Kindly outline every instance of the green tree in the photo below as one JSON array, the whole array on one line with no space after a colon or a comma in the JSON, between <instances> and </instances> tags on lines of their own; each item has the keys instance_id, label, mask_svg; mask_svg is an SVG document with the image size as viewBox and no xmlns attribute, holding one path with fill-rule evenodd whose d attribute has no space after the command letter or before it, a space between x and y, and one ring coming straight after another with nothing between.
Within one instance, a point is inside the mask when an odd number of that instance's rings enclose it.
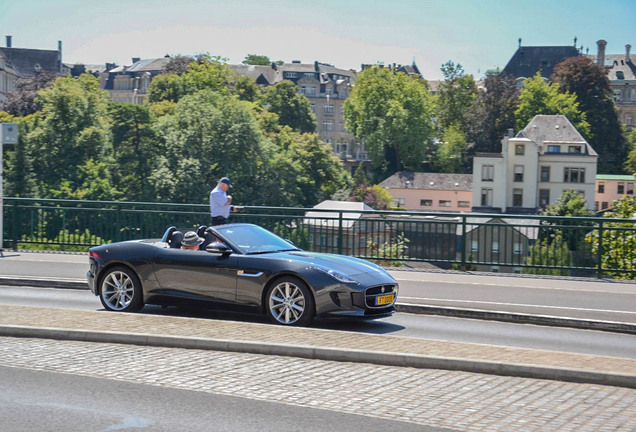
<instances>
[{"instance_id":1,"label":"green tree","mask_svg":"<svg viewBox=\"0 0 636 432\"><path fill-rule=\"evenodd\" d=\"M252 54L248 54L242 62L242 64L249 65L263 65L268 66L272 64L272 62L268 56L262 55Z\"/></svg>"},{"instance_id":2,"label":"green tree","mask_svg":"<svg viewBox=\"0 0 636 432\"><path fill-rule=\"evenodd\" d=\"M421 167L427 144L431 141L434 129L432 120L435 108L426 83L421 80L415 80L403 73L393 73L390 69L377 66L362 71L356 81L356 85L344 105L346 128L356 137L364 141L372 161L378 172L378 176L384 178L400 170L418 171Z\"/></svg>"},{"instance_id":3,"label":"green tree","mask_svg":"<svg viewBox=\"0 0 636 432\"><path fill-rule=\"evenodd\" d=\"M301 134L286 126L270 137L273 145L270 149L271 158L267 167L268 171L263 177L265 184L261 193L262 205L294 206L311 207L328 198L337 190L342 187L342 175L344 171L340 160L333 153L330 147L319 140L316 134Z\"/></svg>"},{"instance_id":4,"label":"green tree","mask_svg":"<svg viewBox=\"0 0 636 432\"><path fill-rule=\"evenodd\" d=\"M501 141L507 130L515 127L515 112L518 102L519 90L516 85L516 80L510 75L493 75L486 76L484 83L485 91L478 92L478 98L465 112L467 141L473 144L472 152L488 152L492 153L501 151Z\"/></svg>"},{"instance_id":5,"label":"green tree","mask_svg":"<svg viewBox=\"0 0 636 432\"><path fill-rule=\"evenodd\" d=\"M159 137L158 152L164 156L158 160L149 180L161 198L175 202L206 202L210 190L222 176L229 176L238 189L233 195L236 204L257 202L259 197L262 166L268 159L269 155L263 154L264 146L264 138L250 103L238 100L231 96L210 90L204 90L195 94L184 96L177 104L173 114L167 114L157 120L156 129Z\"/></svg>"},{"instance_id":6,"label":"green tree","mask_svg":"<svg viewBox=\"0 0 636 432\"><path fill-rule=\"evenodd\" d=\"M297 86L291 81L285 80L266 88L262 97L262 106L269 111L278 115L280 125L285 125L290 127L297 132L306 133L311 133L316 132L316 119L311 109L309 100L303 95L299 94Z\"/></svg>"},{"instance_id":7,"label":"green tree","mask_svg":"<svg viewBox=\"0 0 636 432\"><path fill-rule=\"evenodd\" d=\"M565 115L568 119L584 137L589 135L589 124L587 123L585 114L580 111L578 102L575 94L560 91L558 84L551 83L544 80L538 72L535 76L525 81L519 97L519 104L515 112L516 124L516 130L521 130L537 115Z\"/></svg>"},{"instance_id":8,"label":"green tree","mask_svg":"<svg viewBox=\"0 0 636 432\"><path fill-rule=\"evenodd\" d=\"M584 136L599 155L598 164L598 173L623 174L623 166L629 151L613 98L608 77L602 67L586 56L570 57L555 66L551 79L553 83L558 84L560 92L568 92L577 96L579 110L584 113L590 126L588 134Z\"/></svg>"},{"instance_id":9,"label":"green tree","mask_svg":"<svg viewBox=\"0 0 636 432\"><path fill-rule=\"evenodd\" d=\"M636 197L624 197L613 203L612 210L604 214L602 218L625 219L625 222L603 222L601 265L603 269L614 270L628 270L632 273L610 271L607 273L618 279L636 279L636 236L634 219L636 219ZM599 254L600 233L598 229L588 233L586 239L591 245L592 254Z\"/></svg>"},{"instance_id":10,"label":"green tree","mask_svg":"<svg viewBox=\"0 0 636 432\"><path fill-rule=\"evenodd\" d=\"M131 201L155 201L155 192L150 186L148 179L153 168L153 163L159 155L156 143L156 135L154 129L154 121L147 106L143 105L124 103L112 103L109 107L109 112L112 123L113 157L114 163L112 171L113 181L123 195L123 199Z\"/></svg>"},{"instance_id":11,"label":"green tree","mask_svg":"<svg viewBox=\"0 0 636 432\"><path fill-rule=\"evenodd\" d=\"M545 216L549 216L560 217L549 224L561 227L553 230L542 231L554 237L555 231L572 251L581 251L586 249L584 240L587 230L577 227L586 226L591 226L592 222L572 218L590 218L594 216L594 213L588 209L587 203L583 196L578 192L574 190L565 190L556 202L544 209L541 214Z\"/></svg>"},{"instance_id":12,"label":"green tree","mask_svg":"<svg viewBox=\"0 0 636 432\"><path fill-rule=\"evenodd\" d=\"M629 150L628 156L624 165L626 173L635 174L636 176L636 129L627 135L627 139Z\"/></svg>"},{"instance_id":13,"label":"green tree","mask_svg":"<svg viewBox=\"0 0 636 432\"><path fill-rule=\"evenodd\" d=\"M107 107L108 94L99 88L99 80L90 74L83 74L79 78L65 77L57 78L49 88L40 91L38 100L42 105L36 124L28 133L25 140L26 148L33 165L33 171L43 197L52 197L63 198L82 186L83 176L78 167L85 166L90 159L99 162L107 160L112 151L110 130L108 122Z\"/></svg>"},{"instance_id":14,"label":"green tree","mask_svg":"<svg viewBox=\"0 0 636 432\"><path fill-rule=\"evenodd\" d=\"M461 173L465 172L465 163L467 159L466 143L466 139L464 135L460 130L458 126L454 124L447 128L442 136L441 141L438 145L436 153L433 155L431 163L432 167L439 172L444 173Z\"/></svg>"},{"instance_id":15,"label":"green tree","mask_svg":"<svg viewBox=\"0 0 636 432\"><path fill-rule=\"evenodd\" d=\"M234 80L233 87L233 92L239 100L242 100L252 102L256 102L260 97L262 92L255 79L252 77L237 75Z\"/></svg>"},{"instance_id":16,"label":"green tree","mask_svg":"<svg viewBox=\"0 0 636 432\"><path fill-rule=\"evenodd\" d=\"M453 125L463 128L466 123L465 118L465 114L468 109L475 101L477 97L477 87L472 75L466 75L461 65L449 61L440 67L444 80L440 82L436 96L438 111L438 125L443 132L448 128Z\"/></svg>"},{"instance_id":17,"label":"green tree","mask_svg":"<svg viewBox=\"0 0 636 432\"><path fill-rule=\"evenodd\" d=\"M529 255L526 260L526 264L540 267L528 267L523 269L523 274L533 274L556 275L565 276L569 274L569 270L557 268L541 268L546 266L557 267L567 267L572 266L572 253L568 248L567 244L559 234L555 234L553 237L540 239L535 245L530 246L529 251Z\"/></svg>"},{"instance_id":18,"label":"green tree","mask_svg":"<svg viewBox=\"0 0 636 432\"><path fill-rule=\"evenodd\" d=\"M18 137L18 144L15 146L3 146L6 169L4 178L6 186L4 192L6 196L19 197L34 197L38 195L36 179L34 174L32 161L26 147L26 137L33 128L36 119L34 115L23 117L4 116L0 115L0 122L13 122L17 123L19 132Z\"/></svg>"}]
</instances>

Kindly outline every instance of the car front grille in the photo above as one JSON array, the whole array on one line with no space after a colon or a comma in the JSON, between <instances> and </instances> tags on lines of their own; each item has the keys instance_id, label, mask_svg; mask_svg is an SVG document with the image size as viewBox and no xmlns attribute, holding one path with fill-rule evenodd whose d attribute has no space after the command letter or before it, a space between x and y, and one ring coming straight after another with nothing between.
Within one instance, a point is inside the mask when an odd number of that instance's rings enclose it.
<instances>
[{"instance_id":1,"label":"car front grille","mask_svg":"<svg viewBox=\"0 0 636 432\"><path fill-rule=\"evenodd\" d=\"M386 284L368 288L365 293L365 303L368 308L385 308L394 304L397 298L397 292L396 285L390 284Z\"/></svg>"}]
</instances>

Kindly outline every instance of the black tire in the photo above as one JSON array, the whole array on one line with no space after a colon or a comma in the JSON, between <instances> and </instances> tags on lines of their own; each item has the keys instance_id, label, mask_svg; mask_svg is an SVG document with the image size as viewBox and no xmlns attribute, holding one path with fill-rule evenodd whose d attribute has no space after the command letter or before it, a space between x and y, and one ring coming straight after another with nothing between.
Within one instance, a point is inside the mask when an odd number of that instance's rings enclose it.
<instances>
[{"instance_id":1,"label":"black tire","mask_svg":"<svg viewBox=\"0 0 636 432\"><path fill-rule=\"evenodd\" d=\"M139 310L144 306L143 301L143 295L139 279L135 273L129 268L122 266L117 266L108 270L101 280L99 292L100 301L106 310L124 312L134 312Z\"/></svg>"},{"instance_id":2,"label":"black tire","mask_svg":"<svg viewBox=\"0 0 636 432\"><path fill-rule=\"evenodd\" d=\"M303 281L295 277L288 276L278 279L271 285L267 291L265 299L265 306L268 318L275 324L291 326L305 326L312 322L315 312L315 304L312 292Z\"/></svg>"}]
</instances>

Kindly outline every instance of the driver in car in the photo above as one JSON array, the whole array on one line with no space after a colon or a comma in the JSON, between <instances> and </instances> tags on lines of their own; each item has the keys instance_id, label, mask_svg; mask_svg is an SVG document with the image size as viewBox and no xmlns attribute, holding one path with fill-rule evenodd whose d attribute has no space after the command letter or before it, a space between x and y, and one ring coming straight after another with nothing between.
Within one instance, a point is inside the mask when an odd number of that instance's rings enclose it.
<instances>
[{"instance_id":1,"label":"driver in car","mask_svg":"<svg viewBox=\"0 0 636 432\"><path fill-rule=\"evenodd\" d=\"M181 249L192 250L199 250L199 246L203 243L204 239L200 237L193 231L188 231L185 235L181 243Z\"/></svg>"}]
</instances>

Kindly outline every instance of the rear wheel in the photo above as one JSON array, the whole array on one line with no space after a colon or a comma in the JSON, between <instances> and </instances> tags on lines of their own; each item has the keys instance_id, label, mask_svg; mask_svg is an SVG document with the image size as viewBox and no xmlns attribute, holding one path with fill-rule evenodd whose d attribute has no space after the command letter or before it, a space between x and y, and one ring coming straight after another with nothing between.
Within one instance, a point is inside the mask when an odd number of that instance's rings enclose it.
<instances>
[{"instance_id":1,"label":"rear wheel","mask_svg":"<svg viewBox=\"0 0 636 432\"><path fill-rule=\"evenodd\" d=\"M112 311L132 312L140 310L143 306L143 296L141 288L141 284L137 276L131 269L121 266L117 266L109 270L102 279L100 287L100 300L105 309Z\"/></svg>"},{"instance_id":2,"label":"rear wheel","mask_svg":"<svg viewBox=\"0 0 636 432\"><path fill-rule=\"evenodd\" d=\"M314 314L314 299L311 291L303 281L294 277L284 277L274 282L267 291L266 302L267 315L273 323L282 325L297 326L307 325L312 321Z\"/></svg>"}]
</instances>

